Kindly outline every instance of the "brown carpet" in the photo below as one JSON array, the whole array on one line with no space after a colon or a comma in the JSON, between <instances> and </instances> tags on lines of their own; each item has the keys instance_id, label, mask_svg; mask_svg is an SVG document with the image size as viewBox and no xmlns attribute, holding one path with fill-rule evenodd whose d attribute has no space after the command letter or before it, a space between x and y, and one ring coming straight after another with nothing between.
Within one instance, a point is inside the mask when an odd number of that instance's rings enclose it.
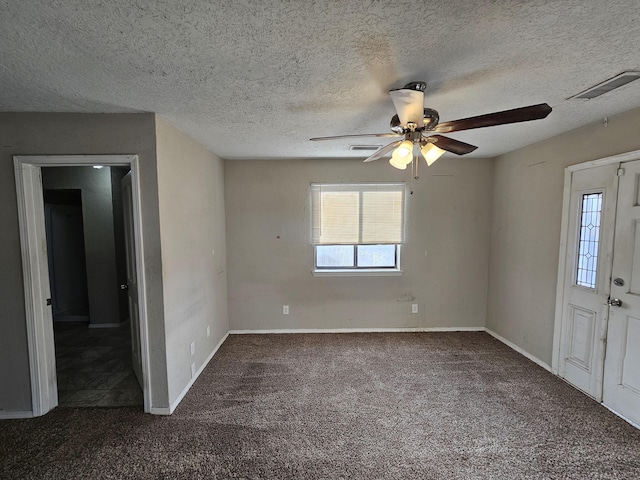
<instances>
[{"instance_id":1,"label":"brown carpet","mask_svg":"<svg viewBox=\"0 0 640 480\"><path fill-rule=\"evenodd\" d=\"M43 478L77 479L82 478L137 479L158 478L273 479L640 479L640 432L566 384L484 333L392 333L388 334L315 334L230 336L171 417L149 416L134 408L58 409L41 418L0 421L0 478L14 479Z\"/></svg>"}]
</instances>

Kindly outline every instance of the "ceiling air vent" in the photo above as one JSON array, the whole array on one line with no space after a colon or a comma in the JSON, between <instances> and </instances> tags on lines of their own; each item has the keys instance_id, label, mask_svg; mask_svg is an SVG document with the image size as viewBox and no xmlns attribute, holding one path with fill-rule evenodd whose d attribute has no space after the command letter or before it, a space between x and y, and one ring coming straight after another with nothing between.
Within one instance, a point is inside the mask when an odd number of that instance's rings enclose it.
<instances>
[{"instance_id":1,"label":"ceiling air vent","mask_svg":"<svg viewBox=\"0 0 640 480\"><path fill-rule=\"evenodd\" d=\"M373 152L371 151L376 151L381 148L381 145L352 145L348 148L353 151L368 151Z\"/></svg>"},{"instance_id":2,"label":"ceiling air vent","mask_svg":"<svg viewBox=\"0 0 640 480\"><path fill-rule=\"evenodd\" d=\"M640 72L636 71L627 71L613 77L601 83L568 98L569 99L592 99L602 95L629 83L639 78L640 78Z\"/></svg>"}]
</instances>

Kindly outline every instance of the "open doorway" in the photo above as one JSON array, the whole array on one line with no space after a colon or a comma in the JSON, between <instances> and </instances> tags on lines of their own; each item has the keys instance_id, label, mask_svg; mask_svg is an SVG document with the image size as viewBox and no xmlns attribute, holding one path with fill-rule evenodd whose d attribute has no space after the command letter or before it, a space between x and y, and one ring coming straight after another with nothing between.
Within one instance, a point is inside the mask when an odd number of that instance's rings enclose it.
<instances>
[{"instance_id":1,"label":"open doorway","mask_svg":"<svg viewBox=\"0 0 640 480\"><path fill-rule=\"evenodd\" d=\"M107 330L117 331L121 336L108 341L119 350L125 350L122 344L123 338L130 340L135 335L137 350L138 367L133 378L141 384L145 412L150 412L150 384L144 277L144 267L141 230L141 206L137 155L109 155L83 156L14 156L24 278L26 317L31 378L33 416L43 415L59 404L58 379L51 294L47 250L40 247L46 244L45 212L43 189L43 167L90 167L96 165L130 168L129 181L129 237L126 249L128 258L125 276L124 290L120 292L116 272L108 281L117 291L92 302L92 286L88 277L87 295L89 302L89 323L85 331L89 331L94 338L105 334ZM132 297L125 287L132 284L135 288L135 300L133 310L135 314L135 327L123 328L120 312L126 311L119 298ZM99 263L89 258L89 253L93 248L85 237L87 274ZM126 363L131 367L131 348ZM95 339L90 340L84 339L84 343L97 343ZM87 216L83 215L84 229L86 229ZM95 347L93 353L87 353L87 357L96 356ZM100 378L94 378L94 386L100 383ZM108 360L116 365L121 360ZM133 271L133 279L129 277L129 270ZM116 385L123 386L121 378ZM104 315L109 309L112 314ZM109 208L114 208L111 201ZM129 269L129 262L134 268Z\"/></svg>"},{"instance_id":2,"label":"open doorway","mask_svg":"<svg viewBox=\"0 0 640 480\"><path fill-rule=\"evenodd\" d=\"M140 357L138 352L132 353L132 330L129 325L125 236L122 194L122 180L129 171L129 167L95 165L68 167L45 167L41 169L43 189L48 260L54 334L58 403L59 407L126 406L143 406L142 390L132 365L132 358Z\"/></svg>"}]
</instances>

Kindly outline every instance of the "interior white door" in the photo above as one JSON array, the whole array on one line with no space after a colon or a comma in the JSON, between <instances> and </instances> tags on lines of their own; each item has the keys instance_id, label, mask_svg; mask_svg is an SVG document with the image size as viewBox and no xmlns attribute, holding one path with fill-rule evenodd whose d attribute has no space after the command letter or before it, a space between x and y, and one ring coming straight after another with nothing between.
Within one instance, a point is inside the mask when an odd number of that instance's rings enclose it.
<instances>
[{"instance_id":1,"label":"interior white door","mask_svg":"<svg viewBox=\"0 0 640 480\"><path fill-rule=\"evenodd\" d=\"M32 412L34 416L43 415L58 405L58 399L54 335L45 227L44 206L41 171L40 167L22 161L18 158L14 158L19 220L21 227L21 242L25 295L26 299L25 306L27 318L27 329L32 397Z\"/></svg>"},{"instance_id":2,"label":"interior white door","mask_svg":"<svg viewBox=\"0 0 640 480\"><path fill-rule=\"evenodd\" d=\"M572 172L564 283L563 310L560 338L559 375L575 386L601 402L608 308L606 304L609 295L617 188L617 177L618 163Z\"/></svg>"},{"instance_id":3,"label":"interior white door","mask_svg":"<svg viewBox=\"0 0 640 480\"><path fill-rule=\"evenodd\" d=\"M132 186L130 171L122 180L122 188L123 210L125 238L126 261L128 304L131 334L131 352L133 369L140 385L144 390L143 383L143 373L141 352L138 292L136 262L135 239L133 213Z\"/></svg>"},{"instance_id":4,"label":"interior white door","mask_svg":"<svg viewBox=\"0 0 640 480\"><path fill-rule=\"evenodd\" d=\"M621 164L616 221L610 308L602 403L637 425L640 425L640 160Z\"/></svg>"}]
</instances>

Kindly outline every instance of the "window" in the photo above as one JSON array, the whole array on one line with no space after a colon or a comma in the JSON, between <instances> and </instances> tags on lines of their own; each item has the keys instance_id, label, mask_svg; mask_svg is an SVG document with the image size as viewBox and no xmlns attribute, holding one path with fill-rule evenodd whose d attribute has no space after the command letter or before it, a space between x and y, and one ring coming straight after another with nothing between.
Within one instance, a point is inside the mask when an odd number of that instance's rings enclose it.
<instances>
[{"instance_id":1,"label":"window","mask_svg":"<svg viewBox=\"0 0 640 480\"><path fill-rule=\"evenodd\" d=\"M397 257L398 245L316 245L316 268L397 268Z\"/></svg>"},{"instance_id":2,"label":"window","mask_svg":"<svg viewBox=\"0 0 640 480\"><path fill-rule=\"evenodd\" d=\"M596 277L598 261L598 251L601 221L603 193L594 193L592 194L583 194L582 199L580 221L580 227L578 251L578 258L576 276L576 285L586 287L594 290L596 286Z\"/></svg>"},{"instance_id":3,"label":"window","mask_svg":"<svg viewBox=\"0 0 640 480\"><path fill-rule=\"evenodd\" d=\"M404 219L405 185L401 183L386 183L382 184L312 184L312 241L315 252L314 273L339 274L399 274L400 245L404 240Z\"/></svg>"}]
</instances>

